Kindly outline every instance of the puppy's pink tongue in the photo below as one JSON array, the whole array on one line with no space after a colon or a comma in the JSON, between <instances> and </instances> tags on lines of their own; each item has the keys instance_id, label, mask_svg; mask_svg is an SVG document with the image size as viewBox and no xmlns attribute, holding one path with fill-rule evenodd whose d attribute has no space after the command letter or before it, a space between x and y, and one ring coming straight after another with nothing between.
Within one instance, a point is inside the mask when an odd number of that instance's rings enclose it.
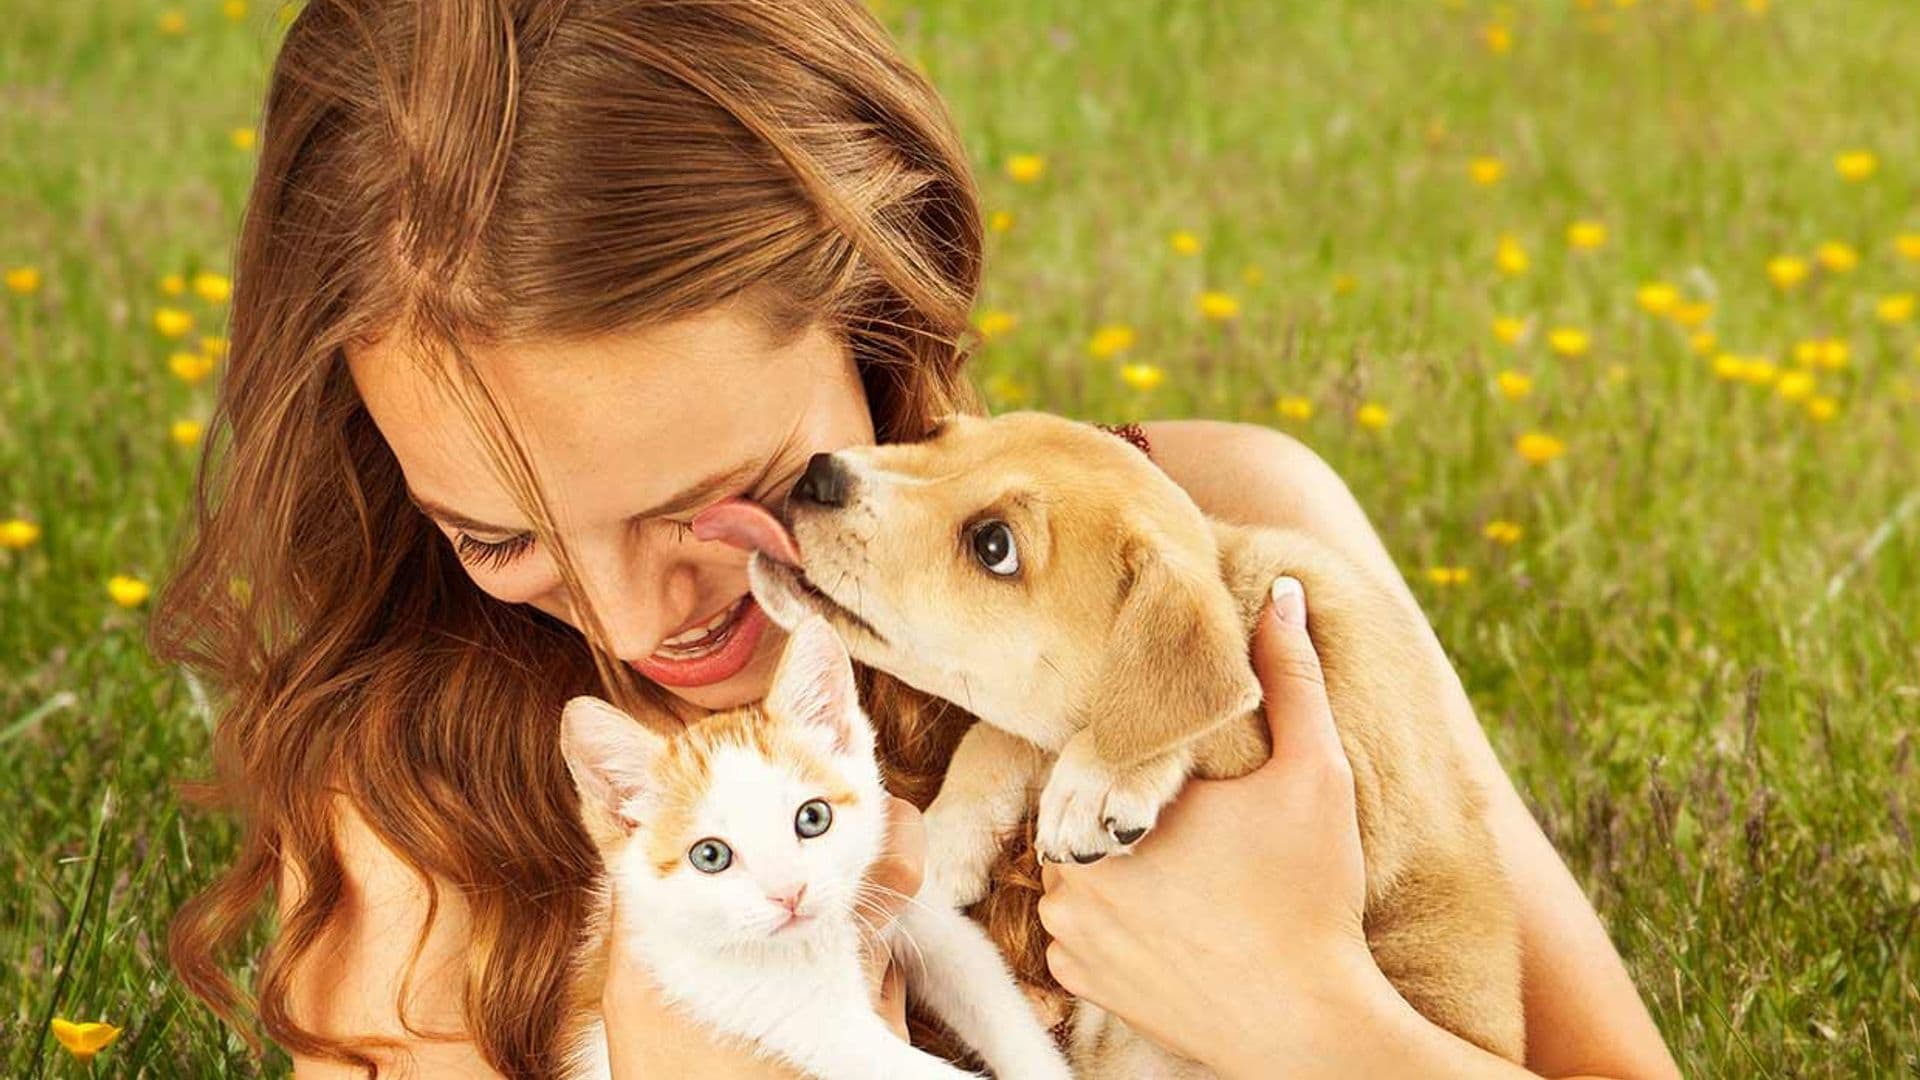
<instances>
[{"instance_id":1,"label":"puppy's pink tongue","mask_svg":"<svg viewBox=\"0 0 1920 1080\"><path fill-rule=\"evenodd\" d=\"M796 543L790 533L764 506L743 497L731 497L696 515L691 524L695 537L705 540L718 540L749 551L759 551L778 562L793 566L799 565L800 557Z\"/></svg>"}]
</instances>

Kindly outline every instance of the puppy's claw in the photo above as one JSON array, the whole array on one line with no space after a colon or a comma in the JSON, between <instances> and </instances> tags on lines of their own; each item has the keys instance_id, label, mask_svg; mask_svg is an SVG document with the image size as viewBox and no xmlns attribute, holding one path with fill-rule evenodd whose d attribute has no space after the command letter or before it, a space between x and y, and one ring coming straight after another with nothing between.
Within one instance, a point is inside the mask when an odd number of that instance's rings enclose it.
<instances>
[{"instance_id":1,"label":"puppy's claw","mask_svg":"<svg viewBox=\"0 0 1920 1080\"><path fill-rule=\"evenodd\" d=\"M1084 854L1076 852L1071 856L1076 863L1083 864L1090 864L1096 862L1105 857L1106 852L1096 852Z\"/></svg>"},{"instance_id":2,"label":"puppy's claw","mask_svg":"<svg viewBox=\"0 0 1920 1080\"><path fill-rule=\"evenodd\" d=\"M1111 834L1117 842L1123 845L1132 845L1142 837L1148 830L1144 826L1128 828L1116 828L1116 824L1112 819L1108 819L1106 824Z\"/></svg>"}]
</instances>

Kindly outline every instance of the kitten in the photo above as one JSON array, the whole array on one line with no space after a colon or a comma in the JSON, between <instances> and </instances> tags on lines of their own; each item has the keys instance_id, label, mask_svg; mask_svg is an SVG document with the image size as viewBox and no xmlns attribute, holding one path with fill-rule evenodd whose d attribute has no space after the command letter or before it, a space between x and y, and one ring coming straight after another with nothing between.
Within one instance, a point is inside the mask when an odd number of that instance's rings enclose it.
<instances>
[{"instance_id":1,"label":"kitten","mask_svg":"<svg viewBox=\"0 0 1920 1080\"><path fill-rule=\"evenodd\" d=\"M579 965L583 1027L570 1044L568 1076L608 1078L606 1040L597 1010L600 964L642 963L671 1004L805 1072L827 1078L953 1078L975 1076L900 1040L873 1010L862 968L860 933L875 909L862 879L884 843L887 797L874 756L874 730L858 703L850 657L835 632L818 616L793 629L764 704L718 713L676 738L663 738L597 697L573 697L563 714L563 751L580 795L583 818L606 863L588 943ZM998 1077L1068 1080L1070 1071L985 932L955 910L912 902L889 928L885 940L911 992L979 1054ZM607 906L616 893L626 934L608 941Z\"/></svg>"}]
</instances>

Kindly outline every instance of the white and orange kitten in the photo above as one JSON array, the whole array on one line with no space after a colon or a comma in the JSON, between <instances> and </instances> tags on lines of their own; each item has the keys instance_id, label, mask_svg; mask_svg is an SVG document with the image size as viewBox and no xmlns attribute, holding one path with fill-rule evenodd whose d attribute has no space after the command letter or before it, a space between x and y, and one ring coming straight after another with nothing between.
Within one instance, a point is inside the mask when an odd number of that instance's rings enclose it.
<instances>
[{"instance_id":1,"label":"white and orange kitten","mask_svg":"<svg viewBox=\"0 0 1920 1080\"><path fill-rule=\"evenodd\" d=\"M582 813L606 863L594 928L605 931L607 902L616 897L622 930L605 943L605 955L583 957L581 972L604 971L602 964L641 963L672 1005L802 1071L822 1078L951 1078L975 1076L904 1042L874 1013L862 967L860 934L875 910L863 876L883 849L887 799L874 754L874 732L857 699L851 661L836 633L817 615L793 629L764 703L716 714L676 738L664 738L597 697L575 697L564 707L562 748L581 797ZM1017 1080L1067 1080L1069 1069L985 932L954 909L912 902L890 926L885 939L913 995L977 1051L995 1076ZM568 1075L580 1079L610 1076L604 1031L591 998L590 1016L570 1046Z\"/></svg>"}]
</instances>

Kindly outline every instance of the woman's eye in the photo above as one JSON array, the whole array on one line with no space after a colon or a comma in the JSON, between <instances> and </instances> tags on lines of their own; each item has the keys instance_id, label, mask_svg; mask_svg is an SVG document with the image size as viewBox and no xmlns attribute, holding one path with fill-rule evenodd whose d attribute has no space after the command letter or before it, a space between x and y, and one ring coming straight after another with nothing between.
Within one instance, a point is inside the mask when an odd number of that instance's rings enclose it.
<instances>
[{"instance_id":1,"label":"woman's eye","mask_svg":"<svg viewBox=\"0 0 1920 1080\"><path fill-rule=\"evenodd\" d=\"M534 538L529 534L523 534L504 541L494 542L479 541L464 533L458 533L455 540L456 551L462 560L482 567L500 567L515 560L533 544Z\"/></svg>"},{"instance_id":2,"label":"woman's eye","mask_svg":"<svg viewBox=\"0 0 1920 1080\"><path fill-rule=\"evenodd\" d=\"M689 850L688 855L689 861L692 866L703 873L714 874L724 870L731 864L732 854L730 847L723 841L716 838L707 838L695 843Z\"/></svg>"},{"instance_id":3,"label":"woman's eye","mask_svg":"<svg viewBox=\"0 0 1920 1080\"><path fill-rule=\"evenodd\" d=\"M1000 576L1010 576L1019 570L1019 562L1013 532L1007 522L994 520L978 526L972 531L971 544L975 557L988 571Z\"/></svg>"},{"instance_id":4,"label":"woman's eye","mask_svg":"<svg viewBox=\"0 0 1920 1080\"><path fill-rule=\"evenodd\" d=\"M796 814L795 821L795 832L802 838L816 837L827 831L831 823L832 813L830 805L823 799L813 799L802 804Z\"/></svg>"}]
</instances>

